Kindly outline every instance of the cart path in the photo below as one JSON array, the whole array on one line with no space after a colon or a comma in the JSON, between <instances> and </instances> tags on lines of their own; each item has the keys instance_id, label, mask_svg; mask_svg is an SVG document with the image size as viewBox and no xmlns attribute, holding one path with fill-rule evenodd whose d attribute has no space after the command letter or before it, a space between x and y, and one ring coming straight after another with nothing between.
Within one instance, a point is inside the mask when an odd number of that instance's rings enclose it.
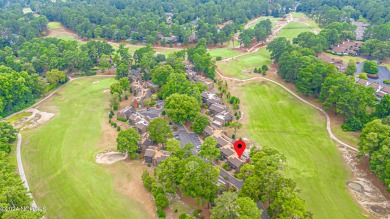
<instances>
[{"instance_id":1,"label":"cart path","mask_svg":"<svg viewBox=\"0 0 390 219\"><path fill-rule=\"evenodd\" d=\"M254 80L259 79L265 80L273 83L283 88L287 91L292 95L301 101L307 104L323 113L326 117L326 127L328 134L331 139L344 146L356 152L359 152L359 150L345 143L336 137L333 133L331 129L331 123L330 118L326 111L325 111L321 108L305 100L283 85L271 79L264 77L260 76L254 77L247 79L238 79L224 76L217 70L216 69L217 74L222 78L226 80L230 80L240 82L245 82Z\"/></svg>"},{"instance_id":2,"label":"cart path","mask_svg":"<svg viewBox=\"0 0 390 219\"><path fill-rule=\"evenodd\" d=\"M21 154L21 151L22 135L18 132L17 139L16 154L18 171L24 186L27 190L28 191L28 195L32 198L31 207L35 209L39 209L33 197L29 187L25 172L23 166ZM25 109L12 114L4 118L8 118L12 116L25 111L29 109L34 108L51 97L55 94L65 86L73 81L78 79L81 78L85 78L106 77L115 77L115 75L97 75L93 76L89 76L74 78L70 78L69 82L66 82L68 83L62 85L50 94L44 98L33 105Z\"/></svg>"}]
</instances>

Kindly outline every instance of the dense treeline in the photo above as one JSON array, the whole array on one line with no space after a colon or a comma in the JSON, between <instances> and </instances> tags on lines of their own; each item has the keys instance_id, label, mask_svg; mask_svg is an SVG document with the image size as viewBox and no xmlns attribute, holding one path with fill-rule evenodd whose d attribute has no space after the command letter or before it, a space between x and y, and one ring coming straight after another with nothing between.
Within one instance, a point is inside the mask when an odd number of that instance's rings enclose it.
<instances>
[{"instance_id":1,"label":"dense treeline","mask_svg":"<svg viewBox=\"0 0 390 219\"><path fill-rule=\"evenodd\" d=\"M88 71L95 65L99 63L99 60L102 55L111 55L114 50L111 45L104 41L89 41L85 44L79 44L75 41L68 41L55 38L35 38L22 44L15 54L11 47L6 47L2 52L0 49L0 63L8 66L17 71L25 70L30 74L35 73L43 73L50 70L55 69L71 71L77 70L84 71ZM19 57L19 61L15 59Z\"/></svg>"},{"instance_id":2,"label":"dense treeline","mask_svg":"<svg viewBox=\"0 0 390 219\"><path fill-rule=\"evenodd\" d=\"M33 104L36 98L40 97L45 91L45 82L36 74L31 74L31 75L24 71L19 72L15 71L8 67L1 65L0 66L0 116L3 117L20 110L25 108Z\"/></svg>"},{"instance_id":3,"label":"dense treeline","mask_svg":"<svg viewBox=\"0 0 390 219\"><path fill-rule=\"evenodd\" d=\"M297 10L303 11L311 14L315 14L320 24L325 26L333 22L342 21L343 19L354 18L355 20L359 19L359 16L362 15L369 20L374 23L378 24L382 24L390 21L390 15L388 12L388 8L390 8L390 1L370 0L339 1L331 0L301 0Z\"/></svg>"},{"instance_id":4,"label":"dense treeline","mask_svg":"<svg viewBox=\"0 0 390 219\"><path fill-rule=\"evenodd\" d=\"M387 118L373 120L372 122L368 123L361 133L359 145L360 155L367 154L369 155L370 163L370 170L378 175L378 177L386 184L388 192L390 192L390 134L390 116L386 117ZM390 95L385 96L387 105L390 104ZM389 106L388 107L388 116L390 113Z\"/></svg>"},{"instance_id":5,"label":"dense treeline","mask_svg":"<svg viewBox=\"0 0 390 219\"><path fill-rule=\"evenodd\" d=\"M286 81L295 83L297 90L305 95L316 97L322 102L325 109L334 111L335 113L346 117L343 129L348 130L361 130L365 124L375 118L382 118L390 113L377 113L379 112L387 112L390 108L390 106L382 103L387 100L384 97L378 104L374 94L374 89L370 87L365 87L355 83L353 78L349 77L344 74L338 73L336 68L331 64L322 61L316 58L313 50L292 44L286 38L277 38L270 43L266 48L271 51L271 58L275 59L279 66L278 73ZM368 109L372 109L370 114Z\"/></svg>"},{"instance_id":6,"label":"dense treeline","mask_svg":"<svg viewBox=\"0 0 390 219\"><path fill-rule=\"evenodd\" d=\"M31 13L23 14L21 5L15 4L11 5L0 9L0 49L2 49L6 46L19 45L26 41L30 40L35 37L45 35L46 26L48 22L47 18L44 16L40 16L36 17ZM0 1L0 5L2 4Z\"/></svg>"},{"instance_id":7,"label":"dense treeline","mask_svg":"<svg viewBox=\"0 0 390 219\"><path fill-rule=\"evenodd\" d=\"M326 26L334 22L349 22L350 17L357 20L362 16L370 21L371 25L366 30L364 36L364 40L372 39L376 39L384 41L388 41L390 38L390 14L388 9L390 8L390 1L370 0L346 1L322 0L301 0L297 10L299 10L308 13L315 17L317 22L322 26Z\"/></svg>"},{"instance_id":8,"label":"dense treeline","mask_svg":"<svg viewBox=\"0 0 390 219\"><path fill-rule=\"evenodd\" d=\"M44 212L40 211L33 211L15 210L18 208L26 208L30 207L31 199L27 194L27 191L22 182L19 176L15 171L17 166L13 165L13 161L8 155L11 150L11 143L15 142L17 132L11 125L4 121L0 120L0 188L0 218L25 218L38 219L44 217Z\"/></svg>"},{"instance_id":9,"label":"dense treeline","mask_svg":"<svg viewBox=\"0 0 390 219\"><path fill-rule=\"evenodd\" d=\"M267 210L271 218L312 218L312 214L308 211L307 212L305 201L298 196L298 191L296 188L296 183L291 179L284 177L283 169L284 169L286 160L285 156L275 149L268 147L264 147L260 150L252 146L250 155L251 159L251 164L245 164L241 169L239 175L240 178L244 179L244 183L242 188L239 192L239 197L248 197L256 202L261 201L268 204L269 208Z\"/></svg>"},{"instance_id":10,"label":"dense treeline","mask_svg":"<svg viewBox=\"0 0 390 219\"><path fill-rule=\"evenodd\" d=\"M269 15L280 16L289 11L289 8L293 8L294 1L290 0L275 1L259 0L241 1L242 0L223 1L208 1L170 0L166 1L154 0L150 1L142 0L137 1L125 0L97 1L89 2L88 1L77 1L35 2L31 3L33 10L45 16L52 21L60 21L67 27L77 32L80 37L90 38L95 37L100 37L117 40L122 40L130 38L133 40L139 40L143 39L148 41L148 43L153 43L157 41L157 32L167 36L173 35L178 36L180 42L188 42L189 36L194 31L194 27L197 22L202 23L197 28L197 33L200 38L206 38L208 43L212 41L217 42L227 38L239 26L229 26L222 32L226 35L218 34L215 25L221 23L231 20L237 25L240 25L255 17L262 15Z\"/></svg>"},{"instance_id":11,"label":"dense treeline","mask_svg":"<svg viewBox=\"0 0 390 219\"><path fill-rule=\"evenodd\" d=\"M266 42L267 37L272 34L272 24L270 20L266 19L261 21L255 25L254 29L249 28L240 33L239 38L242 44L246 47L248 47L252 42L254 37L258 42Z\"/></svg>"},{"instance_id":12,"label":"dense treeline","mask_svg":"<svg viewBox=\"0 0 390 219\"><path fill-rule=\"evenodd\" d=\"M215 62L207 51L206 44L206 40L204 39L200 39L196 47L191 47L187 49L188 59L193 63L195 68L198 72L205 73L205 76L214 80L216 67Z\"/></svg>"}]
</instances>

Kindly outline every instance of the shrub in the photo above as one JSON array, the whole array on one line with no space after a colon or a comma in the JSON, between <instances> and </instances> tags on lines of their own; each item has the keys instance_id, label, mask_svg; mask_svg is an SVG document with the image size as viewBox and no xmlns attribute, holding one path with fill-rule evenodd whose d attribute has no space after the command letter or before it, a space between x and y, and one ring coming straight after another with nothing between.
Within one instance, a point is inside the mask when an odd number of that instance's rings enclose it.
<instances>
[{"instance_id":1,"label":"shrub","mask_svg":"<svg viewBox=\"0 0 390 219\"><path fill-rule=\"evenodd\" d=\"M115 123L113 123L114 128L118 127L117 126L117 124Z\"/></svg>"},{"instance_id":2,"label":"shrub","mask_svg":"<svg viewBox=\"0 0 390 219\"><path fill-rule=\"evenodd\" d=\"M201 215L199 214L203 211L200 209L196 209L193 214L193 216L197 217Z\"/></svg>"},{"instance_id":3,"label":"shrub","mask_svg":"<svg viewBox=\"0 0 390 219\"><path fill-rule=\"evenodd\" d=\"M262 74L264 76L266 76L266 71L263 71Z\"/></svg>"},{"instance_id":4,"label":"shrub","mask_svg":"<svg viewBox=\"0 0 390 219\"><path fill-rule=\"evenodd\" d=\"M386 79L388 80L384 80L383 83L386 84L390 84L390 79Z\"/></svg>"},{"instance_id":5,"label":"shrub","mask_svg":"<svg viewBox=\"0 0 390 219\"><path fill-rule=\"evenodd\" d=\"M128 95L126 93L125 98L125 100L128 100Z\"/></svg>"},{"instance_id":6,"label":"shrub","mask_svg":"<svg viewBox=\"0 0 390 219\"><path fill-rule=\"evenodd\" d=\"M146 165L149 167L152 165L149 163Z\"/></svg>"},{"instance_id":7,"label":"shrub","mask_svg":"<svg viewBox=\"0 0 390 219\"><path fill-rule=\"evenodd\" d=\"M175 209L174 212L177 213L178 211L178 209Z\"/></svg>"},{"instance_id":8,"label":"shrub","mask_svg":"<svg viewBox=\"0 0 390 219\"><path fill-rule=\"evenodd\" d=\"M228 164L226 163L228 162L224 162L223 164L222 162L222 166L226 171L230 171L231 170Z\"/></svg>"},{"instance_id":9,"label":"shrub","mask_svg":"<svg viewBox=\"0 0 390 219\"><path fill-rule=\"evenodd\" d=\"M221 56L217 56L216 59L216 61L221 61L222 59L222 57Z\"/></svg>"},{"instance_id":10,"label":"shrub","mask_svg":"<svg viewBox=\"0 0 390 219\"><path fill-rule=\"evenodd\" d=\"M362 73L360 74L359 74L358 78L362 79L367 80L368 78L366 73Z\"/></svg>"},{"instance_id":11,"label":"shrub","mask_svg":"<svg viewBox=\"0 0 390 219\"><path fill-rule=\"evenodd\" d=\"M113 108L113 110L118 110L118 105L114 105Z\"/></svg>"},{"instance_id":12,"label":"shrub","mask_svg":"<svg viewBox=\"0 0 390 219\"><path fill-rule=\"evenodd\" d=\"M235 139L235 134L232 134L232 139Z\"/></svg>"},{"instance_id":13,"label":"shrub","mask_svg":"<svg viewBox=\"0 0 390 219\"><path fill-rule=\"evenodd\" d=\"M127 120L126 118L117 118L117 120L124 122L128 121Z\"/></svg>"},{"instance_id":14,"label":"shrub","mask_svg":"<svg viewBox=\"0 0 390 219\"><path fill-rule=\"evenodd\" d=\"M165 116L166 115L166 111L164 110L162 110L162 115Z\"/></svg>"},{"instance_id":15,"label":"shrub","mask_svg":"<svg viewBox=\"0 0 390 219\"><path fill-rule=\"evenodd\" d=\"M118 125L117 128L118 133L121 129Z\"/></svg>"},{"instance_id":16,"label":"shrub","mask_svg":"<svg viewBox=\"0 0 390 219\"><path fill-rule=\"evenodd\" d=\"M182 213L181 215L180 213L179 219L188 219L189 218L186 213Z\"/></svg>"},{"instance_id":17,"label":"shrub","mask_svg":"<svg viewBox=\"0 0 390 219\"><path fill-rule=\"evenodd\" d=\"M159 218L165 218L166 215L165 214L164 210L163 210L159 208L157 211L157 214Z\"/></svg>"}]
</instances>

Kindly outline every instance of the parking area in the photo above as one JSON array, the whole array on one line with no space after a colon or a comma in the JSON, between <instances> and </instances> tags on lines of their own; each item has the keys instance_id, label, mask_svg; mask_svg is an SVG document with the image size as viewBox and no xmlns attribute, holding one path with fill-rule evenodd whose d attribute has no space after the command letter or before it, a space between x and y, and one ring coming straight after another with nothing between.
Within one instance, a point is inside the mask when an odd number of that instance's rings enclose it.
<instances>
[{"instance_id":1,"label":"parking area","mask_svg":"<svg viewBox=\"0 0 390 219\"><path fill-rule=\"evenodd\" d=\"M368 81L373 82L375 82L381 85L389 86L383 83L384 80L386 80L390 79L390 72L388 68L384 66L378 66L378 74L379 78L377 79L368 78ZM356 74L358 74L362 73L363 69L364 62L357 64L357 69Z\"/></svg>"},{"instance_id":2,"label":"parking area","mask_svg":"<svg viewBox=\"0 0 390 219\"><path fill-rule=\"evenodd\" d=\"M194 133L191 133L187 132L187 131L183 125L178 125L178 130L179 130L177 134L178 134L178 139L176 140L179 140L182 147L183 147L188 143L192 143L195 147L195 149L199 149L201 144L201 142L198 135Z\"/></svg>"}]
</instances>

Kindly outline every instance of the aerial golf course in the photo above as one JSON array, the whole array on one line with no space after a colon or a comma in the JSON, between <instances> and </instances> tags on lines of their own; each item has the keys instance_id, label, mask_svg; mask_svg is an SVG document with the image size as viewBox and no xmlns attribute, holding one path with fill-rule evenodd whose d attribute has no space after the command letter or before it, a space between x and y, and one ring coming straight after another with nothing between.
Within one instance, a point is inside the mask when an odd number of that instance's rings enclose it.
<instances>
[{"instance_id":1,"label":"aerial golf course","mask_svg":"<svg viewBox=\"0 0 390 219\"><path fill-rule=\"evenodd\" d=\"M137 174L141 174L143 166L138 162L121 162L111 165L103 165L95 163L95 154L109 148L115 148L116 131L112 133L106 128L109 96L109 92L104 92L115 80L111 78L91 78L87 79L79 79L71 82L51 98L40 105L38 110L54 113L55 117L46 123L31 130L23 132L22 155L27 176L34 198L39 206L47 209L47 218L154 218L153 201L143 201L137 200L141 195L145 196L142 184L138 187L140 179ZM113 138L104 137L104 132L110 132Z\"/></svg>"}]
</instances>

